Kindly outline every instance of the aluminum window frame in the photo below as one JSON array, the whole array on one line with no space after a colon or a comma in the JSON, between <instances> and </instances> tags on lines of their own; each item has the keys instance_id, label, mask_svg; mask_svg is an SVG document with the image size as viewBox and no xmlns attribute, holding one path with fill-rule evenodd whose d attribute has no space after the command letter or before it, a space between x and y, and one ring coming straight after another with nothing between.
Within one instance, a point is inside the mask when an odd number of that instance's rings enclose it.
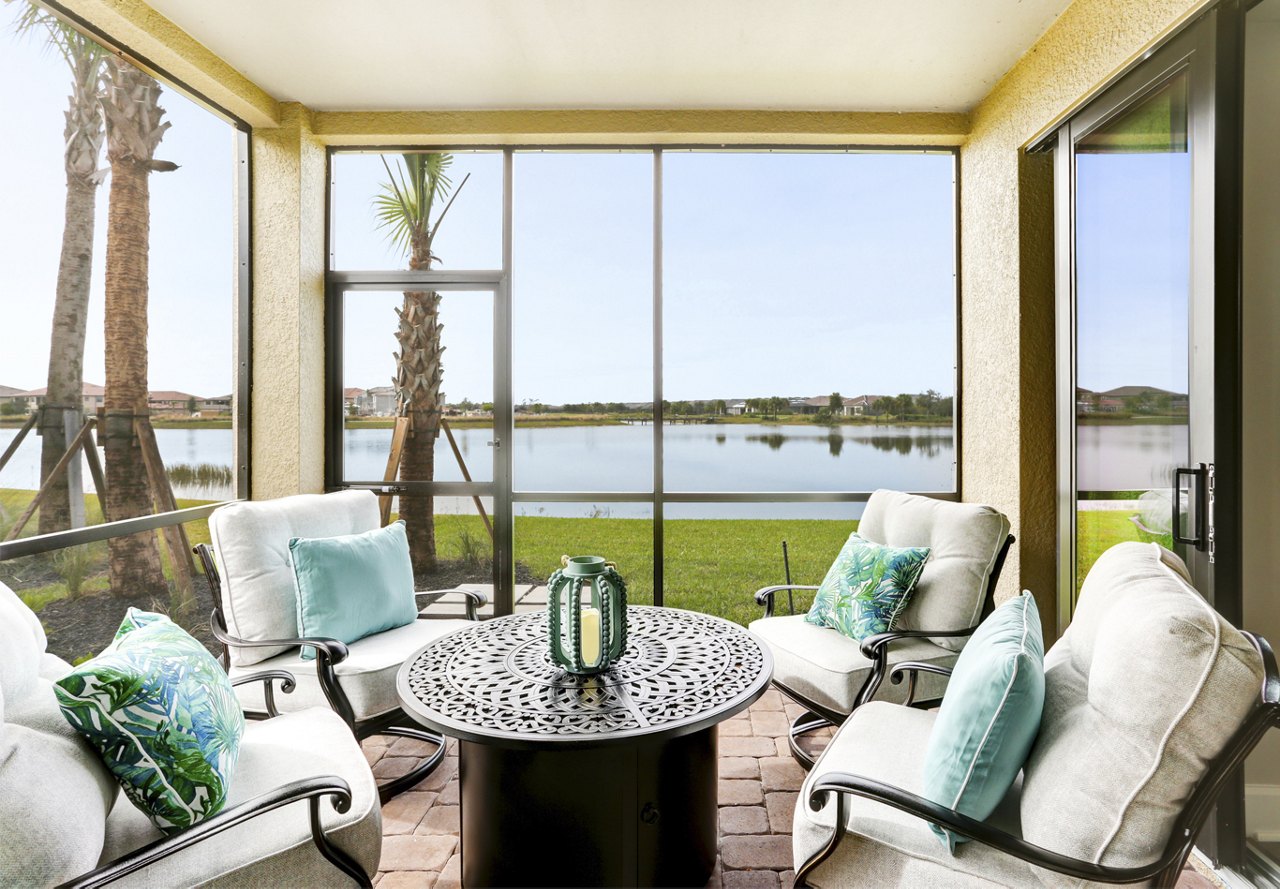
<instances>
[{"instance_id":1,"label":"aluminum window frame","mask_svg":"<svg viewBox=\"0 0 1280 889\"><path fill-rule=\"evenodd\" d=\"M664 505L687 503L865 503L873 491L666 491L664 469L663 155L668 152L707 153L943 154L952 157L954 322L953 411L951 427L955 443L951 490L912 492L938 500L959 501L962 489L962 369L963 325L961 299L961 152L954 146L687 143L673 144L533 144L449 144L353 146L331 145L326 148L326 490L357 488L388 492L397 487L378 482L343 480L330 470L333 447L342 448L341 356L334 352L336 338L341 338L340 289L355 284L390 286L415 283L455 283L502 280L504 312L497 312L506 330L496 331L495 341L505 341L506 354L495 353L495 399L505 393L506 403L495 400L495 434L503 442L495 466L494 515L495 615L512 613L514 588L514 503L645 503L652 508L654 605L664 605ZM513 170L516 153L650 153L653 159L652 322L653 470L651 491L540 491L515 489L511 463L514 428L511 325L516 288L512 287ZM333 236L335 155L424 152L476 153L497 152L503 155L502 234L502 269L417 272L336 269ZM487 483L417 482L413 488L439 495L490 495ZM505 475L506 485L497 485L498 476Z\"/></svg>"}]
</instances>

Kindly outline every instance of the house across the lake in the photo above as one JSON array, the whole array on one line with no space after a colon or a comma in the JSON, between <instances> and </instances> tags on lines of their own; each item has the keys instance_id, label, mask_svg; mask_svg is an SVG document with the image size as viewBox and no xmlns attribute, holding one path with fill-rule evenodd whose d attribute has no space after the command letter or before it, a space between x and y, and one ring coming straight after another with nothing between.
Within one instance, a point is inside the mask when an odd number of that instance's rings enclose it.
<instances>
[{"instance_id":1,"label":"house across the lake","mask_svg":"<svg viewBox=\"0 0 1280 889\"><path fill-rule=\"evenodd\" d=\"M47 387L30 390L22 390L0 385L0 404L14 405L20 413L29 413L37 409L46 402ZM93 413L103 406L104 387L90 383L84 383L82 389L82 408L87 413Z\"/></svg>"}]
</instances>

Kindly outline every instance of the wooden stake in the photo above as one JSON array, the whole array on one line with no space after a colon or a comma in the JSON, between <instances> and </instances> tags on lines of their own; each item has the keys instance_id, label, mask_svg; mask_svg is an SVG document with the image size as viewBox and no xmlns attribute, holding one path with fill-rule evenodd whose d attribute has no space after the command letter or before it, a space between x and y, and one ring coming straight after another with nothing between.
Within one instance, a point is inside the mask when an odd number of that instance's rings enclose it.
<instances>
[{"instance_id":1,"label":"wooden stake","mask_svg":"<svg viewBox=\"0 0 1280 889\"><path fill-rule=\"evenodd\" d=\"M37 411L31 414L22 426L13 440L0 457L0 470L3 470L4 467L18 449L25 437L34 426L39 416L39 412Z\"/></svg>"},{"instance_id":2,"label":"wooden stake","mask_svg":"<svg viewBox=\"0 0 1280 889\"><path fill-rule=\"evenodd\" d=\"M137 418L133 424L152 489L155 509L159 513L177 511L176 501L161 458L153 429L147 418ZM165 526L162 530L162 538L168 551L177 591L178 611L183 610L194 603L192 550L184 528L181 524Z\"/></svg>"},{"instance_id":3,"label":"wooden stake","mask_svg":"<svg viewBox=\"0 0 1280 889\"><path fill-rule=\"evenodd\" d=\"M396 418L390 450L383 480L389 484L395 483L397 477L410 422L410 418L406 416ZM389 524L393 495L389 494L379 495L381 523L384 527Z\"/></svg>"},{"instance_id":4,"label":"wooden stake","mask_svg":"<svg viewBox=\"0 0 1280 889\"><path fill-rule=\"evenodd\" d=\"M458 463L465 481L471 483L472 479L463 457L452 433L451 428L446 419L442 417L441 424ZM472 499L484 523L493 545L494 539L493 528L479 496L473 495Z\"/></svg>"},{"instance_id":5,"label":"wooden stake","mask_svg":"<svg viewBox=\"0 0 1280 889\"><path fill-rule=\"evenodd\" d=\"M36 495L5 538L6 541L15 540L37 509L57 479L65 472L67 467L90 433L91 425L85 424L79 431L38 491Z\"/></svg>"}]
</instances>

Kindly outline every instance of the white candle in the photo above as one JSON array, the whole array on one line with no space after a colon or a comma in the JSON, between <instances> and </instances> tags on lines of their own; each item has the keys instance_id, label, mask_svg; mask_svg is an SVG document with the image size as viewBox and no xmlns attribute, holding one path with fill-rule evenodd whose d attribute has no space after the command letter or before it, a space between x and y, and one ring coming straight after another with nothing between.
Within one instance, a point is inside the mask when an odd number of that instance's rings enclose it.
<instances>
[{"instance_id":1,"label":"white candle","mask_svg":"<svg viewBox=\"0 0 1280 889\"><path fill-rule=\"evenodd\" d=\"M581 650L584 666L594 666L599 662L601 650L600 625L601 618L600 611L593 607L586 607L581 610Z\"/></svg>"}]
</instances>

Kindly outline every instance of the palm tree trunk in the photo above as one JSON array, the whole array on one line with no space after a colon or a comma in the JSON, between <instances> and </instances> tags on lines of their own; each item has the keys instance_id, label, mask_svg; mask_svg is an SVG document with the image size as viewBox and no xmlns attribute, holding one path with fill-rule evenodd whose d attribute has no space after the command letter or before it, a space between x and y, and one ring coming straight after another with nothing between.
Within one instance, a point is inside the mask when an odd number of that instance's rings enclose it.
<instances>
[{"instance_id":1,"label":"palm tree trunk","mask_svg":"<svg viewBox=\"0 0 1280 889\"><path fill-rule=\"evenodd\" d=\"M400 475L401 481L430 481L434 479L435 446L441 430L440 425L443 409L441 388L442 378L442 326L439 321L440 294L433 292L405 292L397 338L400 349L396 379L401 415L411 417L410 431L402 457ZM433 496L418 493L400 495L399 514L405 520L415 577L421 579L435 570L437 561Z\"/></svg>"},{"instance_id":2,"label":"palm tree trunk","mask_svg":"<svg viewBox=\"0 0 1280 889\"><path fill-rule=\"evenodd\" d=\"M148 422L147 298L148 294L149 192L148 168L136 161L113 161L109 203L105 290L106 427L105 431L106 517L113 521L153 513L152 493L133 423L137 419ZM110 587L115 595L135 596L167 592L154 532L145 532L109 540Z\"/></svg>"},{"instance_id":3,"label":"palm tree trunk","mask_svg":"<svg viewBox=\"0 0 1280 889\"><path fill-rule=\"evenodd\" d=\"M66 186L63 235L52 323L46 397L40 430L42 438L41 479L47 480L68 445L64 421L65 411L77 417L82 415L83 361L90 290L99 159L105 129L95 93L101 64L96 47L84 46L73 58L74 83L64 130ZM39 513L39 534L68 529L70 522L70 500L65 475L47 494Z\"/></svg>"},{"instance_id":4,"label":"palm tree trunk","mask_svg":"<svg viewBox=\"0 0 1280 889\"><path fill-rule=\"evenodd\" d=\"M41 419L41 479L47 479L68 446L64 423L64 413L81 416L83 399L83 360L86 335L97 185L87 185L68 176L62 249L58 275L51 336L46 398ZM39 512L39 534L68 529L70 522L70 504L65 474L46 495Z\"/></svg>"}]
</instances>

